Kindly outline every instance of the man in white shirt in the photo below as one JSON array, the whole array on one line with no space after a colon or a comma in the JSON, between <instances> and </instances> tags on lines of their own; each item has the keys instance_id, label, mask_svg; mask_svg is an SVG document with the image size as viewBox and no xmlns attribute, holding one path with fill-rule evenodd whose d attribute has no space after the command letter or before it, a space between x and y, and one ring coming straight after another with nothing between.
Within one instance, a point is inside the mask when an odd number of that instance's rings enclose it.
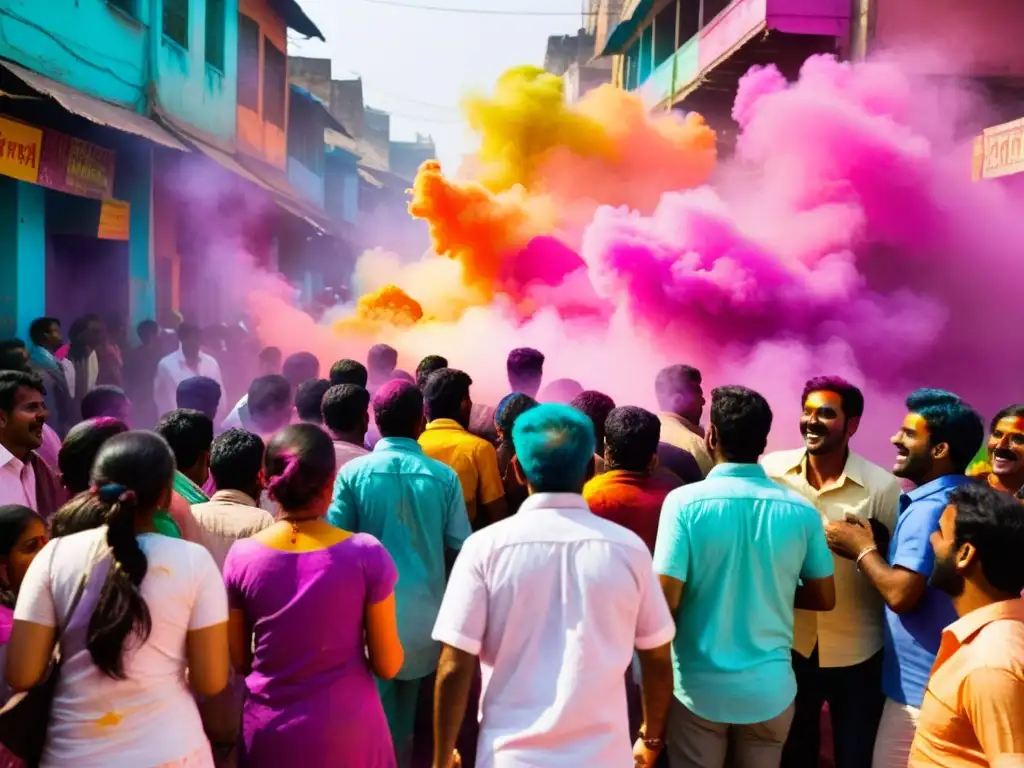
<instances>
[{"instance_id":1,"label":"man in white shirt","mask_svg":"<svg viewBox=\"0 0 1024 768\"><path fill-rule=\"evenodd\" d=\"M782 768L817 768L819 763L821 710L824 703L829 703L836 766L841 768L871 765L874 741L884 702L882 691L882 655L884 628L884 601L852 560L833 556L836 597L835 608L829 612L795 611L793 665L797 683L794 718L783 753ZM886 539L896 525L901 489L893 474L850 451L849 441L857 431L864 408L864 398L859 389L839 377L812 378L804 387L800 425L805 447L766 455L761 462L768 476L806 497L819 511L824 526L850 517L885 529ZM878 531L875 538L886 552Z\"/></svg>"},{"instance_id":2,"label":"man in white shirt","mask_svg":"<svg viewBox=\"0 0 1024 768\"><path fill-rule=\"evenodd\" d=\"M154 394L159 414L163 415L177 408L177 387L185 380L200 376L212 379L223 387L223 381L219 365L213 357L201 351L202 338L200 328L188 323L182 323L179 327L177 333L180 345L178 350L163 358L158 365L154 389Z\"/></svg>"},{"instance_id":3,"label":"man in white shirt","mask_svg":"<svg viewBox=\"0 0 1024 768\"><path fill-rule=\"evenodd\" d=\"M532 494L516 515L481 530L467 540L454 567L432 635L444 645L438 670L435 698L435 768L450 767L478 656L483 671L477 768L540 764L549 768L619 768L630 764L627 704L623 674L638 649L642 669L645 721L634 749L635 764L652 766L660 753L672 689L670 645L676 629L655 576L648 547L632 532L592 515L580 493L593 468L594 430L589 418L571 407L551 404L528 410L514 423L515 469Z\"/></svg>"}]
</instances>

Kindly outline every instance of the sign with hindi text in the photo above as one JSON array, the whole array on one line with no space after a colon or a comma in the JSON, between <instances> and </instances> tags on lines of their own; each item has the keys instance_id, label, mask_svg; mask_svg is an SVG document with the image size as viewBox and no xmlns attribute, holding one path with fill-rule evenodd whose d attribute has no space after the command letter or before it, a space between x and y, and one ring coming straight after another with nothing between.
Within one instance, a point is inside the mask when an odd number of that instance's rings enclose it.
<instances>
[{"instance_id":1,"label":"sign with hindi text","mask_svg":"<svg viewBox=\"0 0 1024 768\"><path fill-rule=\"evenodd\" d=\"M40 172L41 152L43 141L43 131L32 126L5 118L0 117L0 174L31 183L36 183Z\"/></svg>"},{"instance_id":2,"label":"sign with hindi text","mask_svg":"<svg viewBox=\"0 0 1024 768\"><path fill-rule=\"evenodd\" d=\"M46 130L38 183L58 191L101 200L113 197L116 153L94 144L54 131Z\"/></svg>"}]
</instances>

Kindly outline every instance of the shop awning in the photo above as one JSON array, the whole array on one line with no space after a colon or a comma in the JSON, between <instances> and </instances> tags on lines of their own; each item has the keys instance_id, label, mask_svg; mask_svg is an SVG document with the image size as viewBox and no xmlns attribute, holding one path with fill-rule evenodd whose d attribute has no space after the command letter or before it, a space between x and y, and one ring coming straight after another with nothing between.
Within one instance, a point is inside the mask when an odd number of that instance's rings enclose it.
<instances>
[{"instance_id":1,"label":"shop awning","mask_svg":"<svg viewBox=\"0 0 1024 768\"><path fill-rule=\"evenodd\" d=\"M189 151L188 147L168 131L152 120L145 116L124 108L84 94L49 78L7 61L0 60L0 65L20 79L32 89L52 98L69 111L97 124L135 135L166 147L185 152Z\"/></svg>"},{"instance_id":2,"label":"shop awning","mask_svg":"<svg viewBox=\"0 0 1024 768\"><path fill-rule=\"evenodd\" d=\"M309 38L317 38L325 40L324 36L315 24L305 13L296 0L270 0L270 7L284 20L287 27Z\"/></svg>"},{"instance_id":3,"label":"shop awning","mask_svg":"<svg viewBox=\"0 0 1024 768\"><path fill-rule=\"evenodd\" d=\"M622 53L634 36L655 4L655 0L639 0L632 13L617 24L608 36L604 46L598 56L602 57Z\"/></svg>"}]
</instances>

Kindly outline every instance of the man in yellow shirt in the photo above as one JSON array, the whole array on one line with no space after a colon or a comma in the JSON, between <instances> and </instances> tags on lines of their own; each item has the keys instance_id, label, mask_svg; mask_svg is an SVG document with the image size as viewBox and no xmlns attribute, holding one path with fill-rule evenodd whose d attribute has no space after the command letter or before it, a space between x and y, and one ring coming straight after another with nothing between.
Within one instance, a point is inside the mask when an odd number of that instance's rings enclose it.
<instances>
[{"instance_id":1,"label":"man in yellow shirt","mask_svg":"<svg viewBox=\"0 0 1024 768\"><path fill-rule=\"evenodd\" d=\"M430 373L422 386L428 424L419 439L420 445L426 455L451 467L457 474L461 484L469 518L475 530L502 519L508 512L495 448L491 443L470 433L468 429L473 404L470 395L472 380L469 375L459 370L446 368Z\"/></svg>"},{"instance_id":2,"label":"man in yellow shirt","mask_svg":"<svg viewBox=\"0 0 1024 768\"><path fill-rule=\"evenodd\" d=\"M705 434L700 422L705 402L700 371L688 365L672 365L661 370L656 377L655 392L660 413L658 415L661 422L661 441L689 453L697 463L705 477L714 464L705 442Z\"/></svg>"}]
</instances>

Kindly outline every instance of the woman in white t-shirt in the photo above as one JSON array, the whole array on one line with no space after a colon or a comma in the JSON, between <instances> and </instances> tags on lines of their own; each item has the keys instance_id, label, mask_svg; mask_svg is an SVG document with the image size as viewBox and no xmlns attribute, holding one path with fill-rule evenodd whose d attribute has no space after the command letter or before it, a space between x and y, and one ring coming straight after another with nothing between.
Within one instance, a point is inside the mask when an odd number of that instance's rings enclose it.
<instances>
[{"instance_id":1,"label":"woman in white t-shirt","mask_svg":"<svg viewBox=\"0 0 1024 768\"><path fill-rule=\"evenodd\" d=\"M169 504L174 467L173 455L163 438L149 432L129 432L111 438L99 451L92 470L92 490L108 508L105 526L53 540L36 556L19 590L6 664L6 681L16 691L26 690L43 680L60 626L63 663L53 704L42 766L126 768L213 767L213 760L189 684L198 695L213 696L227 685L229 665L226 592L212 557L200 545L156 534L152 514ZM87 573L79 604L72 614L72 603Z\"/></svg>"}]
</instances>

